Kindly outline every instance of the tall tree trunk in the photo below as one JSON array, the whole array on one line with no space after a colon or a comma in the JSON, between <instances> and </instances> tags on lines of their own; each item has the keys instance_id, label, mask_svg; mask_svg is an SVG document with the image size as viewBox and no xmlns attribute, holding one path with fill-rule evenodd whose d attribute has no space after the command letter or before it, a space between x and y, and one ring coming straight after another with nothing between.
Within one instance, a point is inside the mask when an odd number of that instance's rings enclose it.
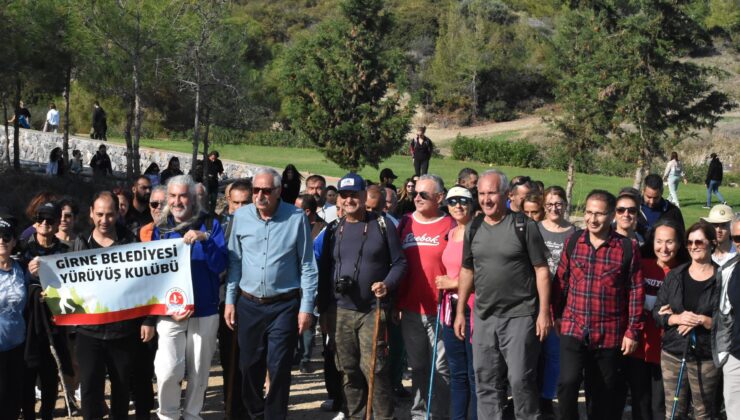
<instances>
[{"instance_id":1,"label":"tall tree trunk","mask_svg":"<svg viewBox=\"0 0 740 420\"><path fill-rule=\"evenodd\" d=\"M70 102L71 82L71 78L72 66L70 63L67 68L65 83L64 99L65 99L64 123L63 134L63 159L65 164L65 168L69 168L69 114Z\"/></svg>"},{"instance_id":2,"label":"tall tree trunk","mask_svg":"<svg viewBox=\"0 0 740 420\"><path fill-rule=\"evenodd\" d=\"M203 148L203 159L204 163L203 168L203 178L206 179L209 171L210 162L208 158L209 148L210 111L210 107L206 107L204 119L205 130L203 140L204 147Z\"/></svg>"},{"instance_id":3,"label":"tall tree trunk","mask_svg":"<svg viewBox=\"0 0 740 420\"><path fill-rule=\"evenodd\" d=\"M567 173L566 196L567 204L565 209L565 218L569 219L571 214L573 210L573 191L575 180L575 157L570 157L568 164Z\"/></svg>"},{"instance_id":4,"label":"tall tree trunk","mask_svg":"<svg viewBox=\"0 0 740 420\"><path fill-rule=\"evenodd\" d=\"M21 82L20 78L16 77L16 81L15 104L15 110L13 142L14 147L13 154L13 166L16 171L20 171L20 159L19 132L20 128L19 124L20 110Z\"/></svg>"},{"instance_id":5,"label":"tall tree trunk","mask_svg":"<svg viewBox=\"0 0 740 420\"><path fill-rule=\"evenodd\" d=\"M133 118L134 110L135 106L133 98L130 98L129 110L128 110L126 118L126 124L124 128L124 136L126 144L126 175L129 179L133 178L133 157L132 128L134 117Z\"/></svg>"},{"instance_id":6,"label":"tall tree trunk","mask_svg":"<svg viewBox=\"0 0 740 420\"><path fill-rule=\"evenodd\" d=\"M197 164L199 144L199 131L200 127L199 125L200 103L200 85L196 81L195 92L194 126L193 133L193 142L191 169L190 173L195 179L197 176L196 172L197 168ZM206 160L204 156L204 166Z\"/></svg>"},{"instance_id":7,"label":"tall tree trunk","mask_svg":"<svg viewBox=\"0 0 740 420\"><path fill-rule=\"evenodd\" d=\"M10 168L10 140L8 120L8 115L6 95L4 91L2 100L3 102L3 107L5 135L5 164Z\"/></svg>"},{"instance_id":8,"label":"tall tree trunk","mask_svg":"<svg viewBox=\"0 0 740 420\"><path fill-rule=\"evenodd\" d=\"M134 100L134 112L133 116L134 120L134 133L132 149L132 162L133 166L132 171L134 175L138 175L141 173L139 148L142 122L142 116L140 86L140 79L138 61L138 57L135 57L133 67ZM129 177L133 177L130 174Z\"/></svg>"}]
</instances>

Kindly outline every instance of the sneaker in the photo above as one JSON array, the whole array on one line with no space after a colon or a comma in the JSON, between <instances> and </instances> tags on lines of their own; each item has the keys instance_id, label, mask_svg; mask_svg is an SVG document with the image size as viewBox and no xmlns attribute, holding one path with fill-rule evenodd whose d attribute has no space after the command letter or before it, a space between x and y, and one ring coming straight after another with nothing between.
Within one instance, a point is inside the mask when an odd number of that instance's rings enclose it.
<instances>
[{"instance_id":1,"label":"sneaker","mask_svg":"<svg viewBox=\"0 0 740 420\"><path fill-rule=\"evenodd\" d=\"M343 412L339 412L332 420L344 420L346 418L344 413Z\"/></svg>"},{"instance_id":2,"label":"sneaker","mask_svg":"<svg viewBox=\"0 0 740 420\"><path fill-rule=\"evenodd\" d=\"M313 373L313 370L310 365L310 362L305 361L301 361L299 364L299 371L304 374L306 374Z\"/></svg>"},{"instance_id":3,"label":"sneaker","mask_svg":"<svg viewBox=\"0 0 740 420\"><path fill-rule=\"evenodd\" d=\"M320 406L321 410L329 412L334 411L334 401L333 399L329 399L323 402L322 402Z\"/></svg>"}]
</instances>

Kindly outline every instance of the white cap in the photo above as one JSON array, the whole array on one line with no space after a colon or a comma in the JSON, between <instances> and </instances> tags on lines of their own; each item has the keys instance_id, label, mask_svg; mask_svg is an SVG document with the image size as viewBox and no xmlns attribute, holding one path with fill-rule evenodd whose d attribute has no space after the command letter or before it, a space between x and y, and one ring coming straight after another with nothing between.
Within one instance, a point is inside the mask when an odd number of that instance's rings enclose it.
<instances>
[{"instance_id":1,"label":"white cap","mask_svg":"<svg viewBox=\"0 0 740 420\"><path fill-rule=\"evenodd\" d=\"M473 199L471 192L467 189L463 187L457 186L451 188L448 192L445 199L449 199L453 197L465 197L469 199Z\"/></svg>"}]
</instances>

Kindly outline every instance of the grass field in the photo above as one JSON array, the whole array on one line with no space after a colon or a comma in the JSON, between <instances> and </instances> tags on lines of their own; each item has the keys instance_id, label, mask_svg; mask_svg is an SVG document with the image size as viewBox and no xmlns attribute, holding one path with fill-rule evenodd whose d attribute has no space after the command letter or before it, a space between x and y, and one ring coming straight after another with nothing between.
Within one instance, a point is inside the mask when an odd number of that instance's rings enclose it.
<instances>
[{"instance_id":1,"label":"grass field","mask_svg":"<svg viewBox=\"0 0 740 420\"><path fill-rule=\"evenodd\" d=\"M317 150L243 145L220 145L215 148L220 152L221 158L281 168L292 162L302 172L318 173L326 176L341 177L346 172L328 160ZM587 193L596 188L604 189L615 193L621 188L633 184L631 179L607 176L580 174L576 175L576 182L573 193L575 204L582 205ZM686 223L689 225L709 211L702 208L706 199L706 189L703 185L695 184L683 185L679 186L679 198ZM460 168L471 167L482 173L490 166L476 162L465 162L448 158L431 160L429 172L441 176L449 187L454 181ZM535 179L543 181L546 186L555 185L566 186L566 173L562 171L526 168L497 167L509 176L518 175L527 175ZM410 156L394 156L382 163L381 168L389 166L399 177L395 186L401 186L404 179L413 175L413 166ZM186 142L176 141L141 139L141 146L187 153L192 153L192 145ZM731 188L724 186L719 189L729 204L736 204L736 210L740 212L740 188ZM377 181L379 170L372 168L366 168L359 173L364 177ZM120 139L112 139L113 142L124 142Z\"/></svg>"}]
</instances>

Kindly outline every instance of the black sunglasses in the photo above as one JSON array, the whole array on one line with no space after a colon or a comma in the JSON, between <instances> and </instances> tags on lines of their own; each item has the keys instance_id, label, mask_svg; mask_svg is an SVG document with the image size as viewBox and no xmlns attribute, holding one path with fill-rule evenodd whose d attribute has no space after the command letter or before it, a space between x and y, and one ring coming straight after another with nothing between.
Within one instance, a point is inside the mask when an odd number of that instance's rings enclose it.
<instances>
[{"instance_id":1,"label":"black sunglasses","mask_svg":"<svg viewBox=\"0 0 740 420\"><path fill-rule=\"evenodd\" d=\"M45 222L49 225L52 225L57 223L57 220L54 218L47 217L41 216L40 215L36 217L36 223L37 223L41 224Z\"/></svg>"},{"instance_id":2,"label":"black sunglasses","mask_svg":"<svg viewBox=\"0 0 740 420\"><path fill-rule=\"evenodd\" d=\"M162 202L154 201L149 203L150 208L155 209L159 208L160 206L164 207L164 203Z\"/></svg>"},{"instance_id":3,"label":"black sunglasses","mask_svg":"<svg viewBox=\"0 0 740 420\"><path fill-rule=\"evenodd\" d=\"M414 200L417 196L417 195L421 197L421 199L427 201L432 199L432 195L424 191L414 191L411 195Z\"/></svg>"},{"instance_id":4,"label":"black sunglasses","mask_svg":"<svg viewBox=\"0 0 740 420\"><path fill-rule=\"evenodd\" d=\"M740 243L740 235L731 235L731 239L736 243Z\"/></svg>"},{"instance_id":5,"label":"black sunglasses","mask_svg":"<svg viewBox=\"0 0 740 420\"><path fill-rule=\"evenodd\" d=\"M15 237L12 233L8 232L1 234L0 236L0 240L1 238L4 243L10 243L13 239L14 241Z\"/></svg>"},{"instance_id":6,"label":"black sunglasses","mask_svg":"<svg viewBox=\"0 0 740 420\"><path fill-rule=\"evenodd\" d=\"M465 197L454 197L447 199L448 206L456 206L457 204L461 204L462 206L466 206L472 203L472 199Z\"/></svg>"},{"instance_id":7,"label":"black sunglasses","mask_svg":"<svg viewBox=\"0 0 740 420\"><path fill-rule=\"evenodd\" d=\"M266 195L271 195L274 190L274 188L270 187L253 187L253 195L257 195L261 192Z\"/></svg>"},{"instance_id":8,"label":"black sunglasses","mask_svg":"<svg viewBox=\"0 0 740 420\"><path fill-rule=\"evenodd\" d=\"M622 214L626 212L627 212L631 215L636 215L638 210L637 207L617 207L616 210L617 214Z\"/></svg>"},{"instance_id":9,"label":"black sunglasses","mask_svg":"<svg viewBox=\"0 0 740 420\"><path fill-rule=\"evenodd\" d=\"M359 192L357 191L353 191L345 190L343 191L339 191L339 196L343 199L352 198L356 198L359 196Z\"/></svg>"}]
</instances>

